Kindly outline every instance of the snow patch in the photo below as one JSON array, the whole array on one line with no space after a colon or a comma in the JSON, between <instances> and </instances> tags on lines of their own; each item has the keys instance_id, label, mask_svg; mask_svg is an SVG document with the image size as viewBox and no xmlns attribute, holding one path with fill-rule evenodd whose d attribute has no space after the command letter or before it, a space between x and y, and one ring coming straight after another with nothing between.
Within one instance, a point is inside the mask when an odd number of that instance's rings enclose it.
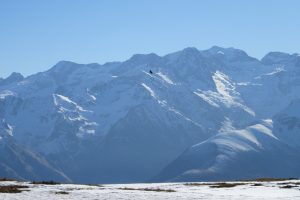
<instances>
[{"instance_id":1,"label":"snow patch","mask_svg":"<svg viewBox=\"0 0 300 200\"><path fill-rule=\"evenodd\" d=\"M189 118L185 116L177 110L173 108L170 108L169 106L168 110L173 112L183 118L187 121L189 121L193 123L195 125L199 127L202 127L203 129L203 126Z\"/></svg>"},{"instance_id":2,"label":"snow patch","mask_svg":"<svg viewBox=\"0 0 300 200\"><path fill-rule=\"evenodd\" d=\"M15 96L16 94L9 90L3 90L5 91L1 91L0 95L0 99L4 99L9 96Z\"/></svg>"},{"instance_id":3,"label":"snow patch","mask_svg":"<svg viewBox=\"0 0 300 200\"><path fill-rule=\"evenodd\" d=\"M262 86L262 84L247 82L238 82L240 83L236 83L236 85L241 86Z\"/></svg>"},{"instance_id":4,"label":"snow patch","mask_svg":"<svg viewBox=\"0 0 300 200\"><path fill-rule=\"evenodd\" d=\"M155 73L160 77L164 80L164 81L168 83L168 84L175 85L173 81L166 75L161 72L157 72L159 73Z\"/></svg>"},{"instance_id":5,"label":"snow patch","mask_svg":"<svg viewBox=\"0 0 300 200\"><path fill-rule=\"evenodd\" d=\"M235 91L235 85L228 80L227 81L228 76L221 74L223 73L217 73L217 75L214 75L213 78L215 82L217 92L211 91L212 90L204 91L198 89L194 92L193 93L201 98L209 104L215 107L220 107L221 103L222 104L229 108L232 107L239 107L248 113L253 116L255 116L255 112L251 109L245 105L244 105L242 100L240 99L240 95L239 93Z\"/></svg>"},{"instance_id":6,"label":"snow patch","mask_svg":"<svg viewBox=\"0 0 300 200\"><path fill-rule=\"evenodd\" d=\"M253 116L255 116L255 112L251 109L242 103L242 100L240 99L240 95L235 89L235 84L231 81L229 77L223 73L217 70L213 76L212 77L215 83L216 88L217 92L221 95L219 99L222 102L228 107L234 106L239 107L246 111L248 113ZM219 96L218 95L214 95L215 98Z\"/></svg>"},{"instance_id":7,"label":"snow patch","mask_svg":"<svg viewBox=\"0 0 300 200\"><path fill-rule=\"evenodd\" d=\"M89 94L90 98L94 101L98 100L97 99L94 95Z\"/></svg>"},{"instance_id":8,"label":"snow patch","mask_svg":"<svg viewBox=\"0 0 300 200\"><path fill-rule=\"evenodd\" d=\"M204 92L200 90L196 91L198 92L192 92L195 94L200 97L205 101L211 105L215 107L221 107L215 102L216 100L216 98L214 98L214 94L217 94L215 93L214 93L211 91Z\"/></svg>"},{"instance_id":9,"label":"snow patch","mask_svg":"<svg viewBox=\"0 0 300 200\"><path fill-rule=\"evenodd\" d=\"M148 86L144 83L140 84L149 92L152 97L156 98L155 92Z\"/></svg>"},{"instance_id":10,"label":"snow patch","mask_svg":"<svg viewBox=\"0 0 300 200\"><path fill-rule=\"evenodd\" d=\"M219 128L219 132L222 132L220 133L224 132L228 132L234 130L235 130L235 129L232 124L232 121L228 118L226 116L225 121L222 122L222 125L220 129Z\"/></svg>"},{"instance_id":11,"label":"snow patch","mask_svg":"<svg viewBox=\"0 0 300 200\"><path fill-rule=\"evenodd\" d=\"M13 136L13 130L14 130L12 126L11 125L7 123L5 119L2 119L0 122L0 135L2 139L4 135L5 138L6 134L10 136Z\"/></svg>"},{"instance_id":12,"label":"snow patch","mask_svg":"<svg viewBox=\"0 0 300 200\"><path fill-rule=\"evenodd\" d=\"M218 138L214 140L214 143L220 146L220 148L226 148L228 154L229 151L231 154L236 152L239 151L248 151L252 149L250 148L246 145L241 142L237 142L235 139L229 140L227 139L229 138Z\"/></svg>"},{"instance_id":13,"label":"snow patch","mask_svg":"<svg viewBox=\"0 0 300 200\"><path fill-rule=\"evenodd\" d=\"M250 127L249 128L267 135L277 140L279 139L273 134L273 133L271 129L261 124L257 124L255 125L254 125Z\"/></svg>"},{"instance_id":14,"label":"snow patch","mask_svg":"<svg viewBox=\"0 0 300 200\"><path fill-rule=\"evenodd\" d=\"M56 97L58 97L62 100L72 104L77 104L72 101L67 97L62 95L56 94L54 94L55 96ZM59 105L58 104L57 98L56 98L55 99L55 105Z\"/></svg>"},{"instance_id":15,"label":"snow patch","mask_svg":"<svg viewBox=\"0 0 300 200\"><path fill-rule=\"evenodd\" d=\"M234 85L231 83L228 76L219 71L216 71L214 75L212 77L215 83L217 91L229 102L233 102L234 101L232 95L231 97L230 93L236 94Z\"/></svg>"},{"instance_id":16,"label":"snow patch","mask_svg":"<svg viewBox=\"0 0 300 200\"><path fill-rule=\"evenodd\" d=\"M282 67L278 67L273 71L264 75L268 76L275 75L275 74L285 71L284 66L280 66Z\"/></svg>"},{"instance_id":17,"label":"snow patch","mask_svg":"<svg viewBox=\"0 0 300 200\"><path fill-rule=\"evenodd\" d=\"M274 71L273 71L269 73L263 74L259 76L256 76L255 79L260 79L264 76L270 76L275 75L281 72L286 71L284 67L285 66L281 66L276 68L275 67Z\"/></svg>"},{"instance_id":18,"label":"snow patch","mask_svg":"<svg viewBox=\"0 0 300 200\"><path fill-rule=\"evenodd\" d=\"M59 107L61 111L68 110L72 110L74 109L85 112L91 112L89 111L84 109L76 103L67 97L59 94L53 94L54 100L54 104Z\"/></svg>"}]
</instances>

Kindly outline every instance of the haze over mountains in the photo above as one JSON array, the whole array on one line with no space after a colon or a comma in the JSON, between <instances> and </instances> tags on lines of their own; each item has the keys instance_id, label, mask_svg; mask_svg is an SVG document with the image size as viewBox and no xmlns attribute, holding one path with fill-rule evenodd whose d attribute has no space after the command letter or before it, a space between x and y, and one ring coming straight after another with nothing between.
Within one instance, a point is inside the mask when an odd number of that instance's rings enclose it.
<instances>
[{"instance_id":1,"label":"haze over mountains","mask_svg":"<svg viewBox=\"0 0 300 200\"><path fill-rule=\"evenodd\" d=\"M208 50L200 51L195 48L189 48L161 57L155 54L135 55L125 62L107 63L103 65L95 64L81 64L65 61L60 62L46 72L41 72L25 78L20 74L14 73L8 78L0 80L0 176L21 179L90 183L118 183L156 181L196 181L249 179L260 177L300 177L300 55L277 52L270 52L261 60L248 56L243 50L215 46Z\"/></svg>"}]
</instances>

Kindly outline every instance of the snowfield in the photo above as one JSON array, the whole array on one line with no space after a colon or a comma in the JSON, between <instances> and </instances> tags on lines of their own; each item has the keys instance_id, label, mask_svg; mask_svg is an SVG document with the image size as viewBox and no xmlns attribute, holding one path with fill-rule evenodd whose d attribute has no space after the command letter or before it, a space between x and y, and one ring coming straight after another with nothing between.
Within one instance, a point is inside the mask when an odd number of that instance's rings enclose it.
<instances>
[{"instance_id":1,"label":"snowfield","mask_svg":"<svg viewBox=\"0 0 300 200\"><path fill-rule=\"evenodd\" d=\"M1 200L33 200L37 199L41 200L58 199L78 200L85 199L98 200L111 199L109 200L118 199L128 200L133 199L151 199L155 200L164 199L170 199L174 200L179 199L186 199L190 200L195 199L219 199L244 200L251 199L260 200L258 199L286 200L291 199L295 200L300 199L300 180L285 180L287 181L263 182L257 182L253 181L245 182L233 182L219 183L215 182L181 183L164 183L142 184L125 184L103 185L87 185L65 184L50 185L40 184L32 184L28 182L4 181L0 183L0 187L11 185L21 185L29 188L19 189L24 191L18 193L0 193Z\"/></svg>"}]
</instances>

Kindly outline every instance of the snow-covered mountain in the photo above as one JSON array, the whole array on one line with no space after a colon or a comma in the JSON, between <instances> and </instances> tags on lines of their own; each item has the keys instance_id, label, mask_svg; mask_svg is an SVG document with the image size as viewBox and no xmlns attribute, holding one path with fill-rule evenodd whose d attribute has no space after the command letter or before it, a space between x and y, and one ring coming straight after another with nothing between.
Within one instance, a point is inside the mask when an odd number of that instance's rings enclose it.
<instances>
[{"instance_id":1,"label":"snow-covered mountain","mask_svg":"<svg viewBox=\"0 0 300 200\"><path fill-rule=\"evenodd\" d=\"M32 179L47 177L59 178L44 171L50 167L66 181L97 183L139 182L153 179L162 181L173 180L186 180L246 178L262 176L290 175L269 168L278 165L292 176L300 176L300 171L294 170L300 163L296 156L299 151L299 131L294 127L299 127L298 107L296 105L300 96L300 56L276 52L269 53L261 60L250 57L242 50L231 48L213 47L207 50L200 51L195 48L188 48L162 57L155 54L135 55L125 62L107 63L103 65L95 64L78 64L62 60L49 70L25 78L21 75L16 73L0 81L0 119L2 123L0 131L0 142L2 146L9 144L7 138L27 152L32 152L39 161L43 160L49 164L33 170L38 176L24 175L24 172L16 170L13 174L1 169L2 176L17 177ZM14 170L16 163L10 162L6 166ZM6 149L2 148L0 153L7 154ZM240 170L227 171L237 166ZM10 156L18 159L18 153ZM284 165L282 159L289 161ZM12 145L11 150L18 147ZM2 156L0 162L4 163Z\"/></svg>"},{"instance_id":2,"label":"snow-covered mountain","mask_svg":"<svg viewBox=\"0 0 300 200\"><path fill-rule=\"evenodd\" d=\"M162 171L153 181L192 181L207 180L211 181L222 180L245 180L264 177L274 177L278 178L285 177L299 177L300 162L299 133L300 132L299 119L296 119L292 116L284 116L280 115L274 122L270 119L264 120L256 124L250 125L243 129L236 129L232 127L230 121L224 124L224 127L219 131L217 135L205 141L191 147L180 156ZM298 109L300 108L300 103Z\"/></svg>"}]
</instances>

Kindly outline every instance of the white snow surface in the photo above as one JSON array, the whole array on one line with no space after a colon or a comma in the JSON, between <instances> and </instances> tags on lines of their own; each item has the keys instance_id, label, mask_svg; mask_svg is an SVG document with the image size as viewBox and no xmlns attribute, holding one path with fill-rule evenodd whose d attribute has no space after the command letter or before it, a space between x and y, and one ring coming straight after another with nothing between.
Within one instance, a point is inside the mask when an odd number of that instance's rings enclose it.
<instances>
[{"instance_id":1,"label":"white snow surface","mask_svg":"<svg viewBox=\"0 0 300 200\"><path fill-rule=\"evenodd\" d=\"M255 112L250 108L244 104L243 100L240 97L240 93L236 91L235 83L231 81L229 77L225 74L219 71L216 71L212 77L215 84L216 90L216 92L210 90L204 91L200 89L196 89L198 90L193 93L195 94L211 105L215 107L220 107L221 104L224 105L229 108L234 107L238 107L242 109L248 113L253 116L255 116Z\"/></svg>"},{"instance_id":2,"label":"white snow surface","mask_svg":"<svg viewBox=\"0 0 300 200\"><path fill-rule=\"evenodd\" d=\"M144 83L140 84L149 92L152 97L156 98L155 92L148 86Z\"/></svg>"},{"instance_id":3,"label":"white snow surface","mask_svg":"<svg viewBox=\"0 0 300 200\"><path fill-rule=\"evenodd\" d=\"M157 75L161 77L163 80L169 84L174 85L175 83L166 75L161 72L158 72Z\"/></svg>"},{"instance_id":4,"label":"white snow surface","mask_svg":"<svg viewBox=\"0 0 300 200\"><path fill-rule=\"evenodd\" d=\"M211 186L218 183L199 182L200 185L187 185L191 183L164 183L142 184L127 184L105 185L82 185L66 184L50 185L23 183L12 181L4 182L0 182L0 186L11 185L21 185L30 187L20 190L29 190L18 193L0 193L1 200L32 200L36 199L43 200L55 199L66 200L80 200L84 199L89 200L107 200L105 199L114 200L167 200L165 199L174 200L194 200L241 200L239 199L247 200L296 200L300 199L300 186L298 185L300 181L296 180L288 181L266 182L257 182L253 181L247 182L228 182L228 184L235 183L240 183L241 185L229 188L211 188ZM152 189L171 190L174 192L160 191L145 191L142 189ZM294 186L294 187L287 189L281 187L287 185ZM254 186L254 184L262 184L259 186ZM60 194L60 192L66 192L66 194Z\"/></svg>"},{"instance_id":5,"label":"white snow surface","mask_svg":"<svg viewBox=\"0 0 300 200\"><path fill-rule=\"evenodd\" d=\"M8 96L12 96L15 95L12 91L6 90L2 91L0 93L0 99L4 99Z\"/></svg>"}]
</instances>

